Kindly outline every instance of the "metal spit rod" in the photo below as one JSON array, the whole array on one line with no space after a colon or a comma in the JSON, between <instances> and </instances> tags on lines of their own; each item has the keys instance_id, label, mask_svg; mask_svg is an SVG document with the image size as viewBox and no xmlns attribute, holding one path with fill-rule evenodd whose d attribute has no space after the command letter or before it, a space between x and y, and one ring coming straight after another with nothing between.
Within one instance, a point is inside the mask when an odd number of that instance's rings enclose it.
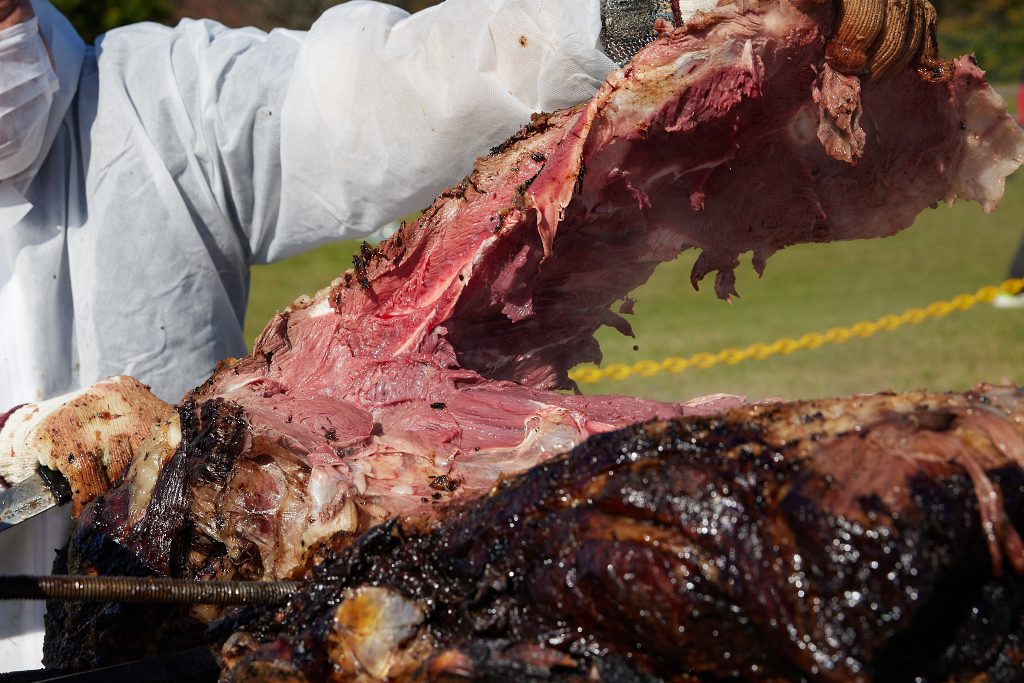
<instances>
[{"instance_id":1,"label":"metal spit rod","mask_svg":"<svg viewBox=\"0 0 1024 683\"><path fill-rule=\"evenodd\" d=\"M300 581L203 581L150 577L62 576L0 576L0 600L52 600L197 605L201 604L222 605L273 605L285 603L299 589Z\"/></svg>"}]
</instances>

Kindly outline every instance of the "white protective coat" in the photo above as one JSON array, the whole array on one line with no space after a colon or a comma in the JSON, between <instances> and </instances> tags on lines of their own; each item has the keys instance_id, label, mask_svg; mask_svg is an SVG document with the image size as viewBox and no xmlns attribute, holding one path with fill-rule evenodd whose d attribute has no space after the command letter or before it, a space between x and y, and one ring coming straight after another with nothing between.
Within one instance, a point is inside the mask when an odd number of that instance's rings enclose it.
<instances>
[{"instance_id":1,"label":"white protective coat","mask_svg":"<svg viewBox=\"0 0 1024 683\"><path fill-rule=\"evenodd\" d=\"M451 0L412 16L392 6L357 0L326 11L309 32L227 29L213 22L185 20L174 28L145 23L112 31L88 48L47 0L32 0L39 21L0 32L0 380L0 409L59 395L116 374L132 374L172 403L208 376L218 359L246 354L242 333L251 265L280 259L338 238L359 236L423 206L471 169L474 158L527 123L532 112L557 110L590 98L614 65L599 49L599 0ZM0 574L49 572L54 549L66 541L66 510L58 510L0 535ZM42 635L42 605L0 602L0 671L39 667ZM54 57L52 72L39 34Z\"/></svg>"}]
</instances>

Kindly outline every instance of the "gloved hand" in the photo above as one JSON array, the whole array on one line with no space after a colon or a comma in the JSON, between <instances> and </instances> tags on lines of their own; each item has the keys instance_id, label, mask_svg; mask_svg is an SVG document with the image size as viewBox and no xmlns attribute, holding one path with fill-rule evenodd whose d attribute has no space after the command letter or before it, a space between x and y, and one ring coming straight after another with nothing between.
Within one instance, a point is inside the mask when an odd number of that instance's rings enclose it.
<instances>
[{"instance_id":1,"label":"gloved hand","mask_svg":"<svg viewBox=\"0 0 1024 683\"><path fill-rule=\"evenodd\" d=\"M165 446L172 440L165 435L175 430L180 443L180 425L172 407L153 395L146 386L131 377L123 376L105 380L85 389L39 403L22 406L6 414L0 414L0 491L5 481L13 485L31 475L40 464L58 471L68 479L72 490L72 515L76 517L87 503L110 488L132 462L134 453L141 448L148 454L146 462L138 464L155 472L174 450ZM149 439L152 447L143 447Z\"/></svg>"},{"instance_id":2,"label":"gloved hand","mask_svg":"<svg viewBox=\"0 0 1024 683\"><path fill-rule=\"evenodd\" d=\"M662 19L677 27L685 22L693 12L699 9L710 10L716 6L718 0L601 0L601 13L602 21L601 42L605 53L621 66L630 60L638 51L655 37L654 27L657 20Z\"/></svg>"},{"instance_id":3,"label":"gloved hand","mask_svg":"<svg viewBox=\"0 0 1024 683\"><path fill-rule=\"evenodd\" d=\"M936 10L928 0L837 0L837 20L835 32L826 49L826 61L837 71L866 78L872 81L883 81L915 61L919 76L928 80L946 80L951 72L952 62L940 60L938 54Z\"/></svg>"}]
</instances>

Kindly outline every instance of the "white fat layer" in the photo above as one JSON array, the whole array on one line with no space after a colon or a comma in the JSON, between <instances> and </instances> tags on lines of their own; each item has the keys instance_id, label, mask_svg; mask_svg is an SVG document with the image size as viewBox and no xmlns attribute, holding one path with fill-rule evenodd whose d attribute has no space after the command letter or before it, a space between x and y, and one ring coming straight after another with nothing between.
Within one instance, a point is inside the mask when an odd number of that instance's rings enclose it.
<instances>
[{"instance_id":1,"label":"white fat layer","mask_svg":"<svg viewBox=\"0 0 1024 683\"><path fill-rule=\"evenodd\" d=\"M477 252L472 259L471 264L474 269L480 264L487 254L492 246L499 240L499 236L490 236L482 242Z\"/></svg>"},{"instance_id":2,"label":"white fat layer","mask_svg":"<svg viewBox=\"0 0 1024 683\"><path fill-rule=\"evenodd\" d=\"M307 314L310 319L313 319L327 316L333 314L334 310L327 299L323 299L312 307L308 309Z\"/></svg>"},{"instance_id":3,"label":"white fat layer","mask_svg":"<svg viewBox=\"0 0 1024 683\"><path fill-rule=\"evenodd\" d=\"M784 35L792 28L791 24L792 20L785 14L777 12L768 12L763 15L764 28L766 33L777 35Z\"/></svg>"},{"instance_id":4,"label":"white fat layer","mask_svg":"<svg viewBox=\"0 0 1024 683\"><path fill-rule=\"evenodd\" d=\"M1005 116L1005 100L991 88L985 87L977 89L970 94L964 107L964 154L946 200L950 204L958 198L978 201L986 212L992 211L1003 196L1006 178L1024 163L1024 132Z\"/></svg>"},{"instance_id":5,"label":"white fat layer","mask_svg":"<svg viewBox=\"0 0 1024 683\"><path fill-rule=\"evenodd\" d=\"M310 548L318 542L329 538L339 533L355 534L358 529L359 520L358 509L351 495L347 491L335 496L331 506L314 511L310 510L308 524L302 530L300 544L303 549Z\"/></svg>"},{"instance_id":6,"label":"white fat layer","mask_svg":"<svg viewBox=\"0 0 1024 683\"><path fill-rule=\"evenodd\" d=\"M556 455L567 452L575 447L588 436L579 426L582 421L577 413L553 406L546 406L524 421L524 439L514 447L486 448L474 453L471 459L455 459L454 476L465 476L467 485L487 487L503 476L514 475Z\"/></svg>"},{"instance_id":7,"label":"white fat layer","mask_svg":"<svg viewBox=\"0 0 1024 683\"><path fill-rule=\"evenodd\" d=\"M620 88L615 97L615 109L628 112L629 120L645 120L653 118L663 106L662 99L650 96L652 86L644 84L648 82L672 83L676 79L685 76L696 69L710 57L708 51L696 51L682 54L673 61L644 73L642 79L638 77L636 87ZM614 112L611 116L614 120Z\"/></svg>"},{"instance_id":8,"label":"white fat layer","mask_svg":"<svg viewBox=\"0 0 1024 683\"><path fill-rule=\"evenodd\" d=\"M420 605L395 591L381 587L364 586L354 590L350 589L343 594L343 601L335 612L334 629L330 639L343 650L335 654L341 658L354 660L363 675L359 680L366 676L373 680L387 680L393 665L402 653L403 645L411 639L424 619L424 611Z\"/></svg>"},{"instance_id":9,"label":"white fat layer","mask_svg":"<svg viewBox=\"0 0 1024 683\"><path fill-rule=\"evenodd\" d=\"M252 384L262 380L264 378L261 377L257 378L246 378L233 383L227 384L221 393L225 395L239 391Z\"/></svg>"},{"instance_id":10,"label":"white fat layer","mask_svg":"<svg viewBox=\"0 0 1024 683\"><path fill-rule=\"evenodd\" d=\"M309 478L308 491L311 502L311 515L318 515L320 511L328 507L336 498L340 489L348 488L348 479L338 472L334 467L313 467Z\"/></svg>"},{"instance_id":11,"label":"white fat layer","mask_svg":"<svg viewBox=\"0 0 1024 683\"><path fill-rule=\"evenodd\" d=\"M163 465L171 458L182 439L180 417L176 411L171 417L158 424L139 446L130 466L126 479L130 489L130 498L128 519L131 526L143 517L151 499L153 490Z\"/></svg>"},{"instance_id":12,"label":"white fat layer","mask_svg":"<svg viewBox=\"0 0 1024 683\"><path fill-rule=\"evenodd\" d=\"M525 420L526 437L516 450L523 454L528 454L531 459L545 459L553 455L569 451L579 444L585 437L577 427L577 422L571 414L561 409L549 408Z\"/></svg>"}]
</instances>

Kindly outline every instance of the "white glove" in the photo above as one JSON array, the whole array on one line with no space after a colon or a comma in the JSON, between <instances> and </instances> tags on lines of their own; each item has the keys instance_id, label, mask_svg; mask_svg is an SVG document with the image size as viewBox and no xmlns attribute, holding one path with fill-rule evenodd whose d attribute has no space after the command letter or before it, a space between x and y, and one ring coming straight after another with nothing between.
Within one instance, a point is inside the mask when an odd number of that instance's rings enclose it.
<instances>
[{"instance_id":1,"label":"white glove","mask_svg":"<svg viewBox=\"0 0 1024 683\"><path fill-rule=\"evenodd\" d=\"M23 406L11 412L0 426L0 480L14 484L31 475L40 464L60 472L68 479L72 489L72 515L77 516L84 506L118 480L142 442L160 422L171 414L172 407L155 397L146 386L131 377L119 376L98 383L90 387L42 402Z\"/></svg>"}]
</instances>

